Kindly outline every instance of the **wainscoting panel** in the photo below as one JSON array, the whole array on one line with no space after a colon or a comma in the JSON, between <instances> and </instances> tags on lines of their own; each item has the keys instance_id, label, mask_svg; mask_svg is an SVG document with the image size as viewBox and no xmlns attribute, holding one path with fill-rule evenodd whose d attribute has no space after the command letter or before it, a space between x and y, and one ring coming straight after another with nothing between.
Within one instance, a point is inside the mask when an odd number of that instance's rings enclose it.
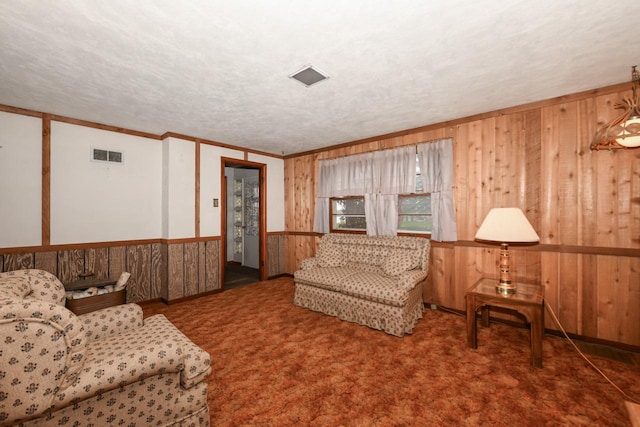
<instances>
[{"instance_id":1,"label":"wainscoting panel","mask_svg":"<svg viewBox=\"0 0 640 427\"><path fill-rule=\"evenodd\" d=\"M94 247L55 251L16 253L8 253L0 255L0 271L7 271L30 268L38 268L54 274L65 284L79 279L86 275L96 278L119 278L122 272L129 272L131 275L127 284L127 302L141 302L159 298L170 301L220 289L219 240L182 243L153 243L117 246Z\"/></svg>"}]
</instances>

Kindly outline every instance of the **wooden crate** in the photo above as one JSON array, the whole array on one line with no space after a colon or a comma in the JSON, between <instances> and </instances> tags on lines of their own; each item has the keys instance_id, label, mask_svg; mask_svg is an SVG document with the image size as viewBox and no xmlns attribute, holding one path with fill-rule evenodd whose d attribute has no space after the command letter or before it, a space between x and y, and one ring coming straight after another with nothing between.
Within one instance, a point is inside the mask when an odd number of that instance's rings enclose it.
<instances>
[{"instance_id":1,"label":"wooden crate","mask_svg":"<svg viewBox=\"0 0 640 427\"><path fill-rule=\"evenodd\" d=\"M105 308L118 305L124 304L126 299L125 289L121 289L123 290L103 294L79 299L67 299L66 304L67 308L77 315L83 314Z\"/></svg>"}]
</instances>

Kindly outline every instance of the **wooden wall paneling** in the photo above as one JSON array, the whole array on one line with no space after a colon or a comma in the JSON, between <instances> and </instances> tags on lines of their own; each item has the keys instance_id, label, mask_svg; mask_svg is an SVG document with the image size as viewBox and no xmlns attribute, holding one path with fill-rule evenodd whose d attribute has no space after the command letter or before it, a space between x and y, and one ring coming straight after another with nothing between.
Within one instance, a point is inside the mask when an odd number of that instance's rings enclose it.
<instances>
[{"instance_id":1,"label":"wooden wall paneling","mask_svg":"<svg viewBox=\"0 0 640 427\"><path fill-rule=\"evenodd\" d=\"M283 235L278 235L278 274L282 274L286 273L286 237Z\"/></svg>"},{"instance_id":2,"label":"wooden wall paneling","mask_svg":"<svg viewBox=\"0 0 640 427\"><path fill-rule=\"evenodd\" d=\"M596 241L598 246L612 247L616 245L616 236L614 231L617 225L617 186L616 159L619 153L615 151L603 150L592 154L597 155L596 182L596 220L595 224L596 232ZM612 105L619 99L618 94L613 94L605 95L595 98L598 125L608 122L618 114Z\"/></svg>"},{"instance_id":3,"label":"wooden wall paneling","mask_svg":"<svg viewBox=\"0 0 640 427\"><path fill-rule=\"evenodd\" d=\"M554 122L554 137L557 141L558 161L558 182L548 183L557 187L557 199L555 204L558 226L557 230L558 236L558 241L562 244L574 245L578 244L578 230L576 226L579 216L578 212L580 208L578 194L578 154L580 150L580 145L577 139L578 119L577 102L563 104L556 110L557 118Z\"/></svg>"},{"instance_id":4,"label":"wooden wall paneling","mask_svg":"<svg viewBox=\"0 0 640 427\"><path fill-rule=\"evenodd\" d=\"M127 302L136 302L145 301L150 299L151 278L151 247L148 245L132 245L126 247L126 269L131 275L127 284Z\"/></svg>"},{"instance_id":5,"label":"wooden wall paneling","mask_svg":"<svg viewBox=\"0 0 640 427\"><path fill-rule=\"evenodd\" d=\"M627 150L624 154L629 159L632 166L631 175L630 195L629 199L630 203L630 221L629 230L625 246L631 247L640 248L640 150Z\"/></svg>"},{"instance_id":6,"label":"wooden wall paneling","mask_svg":"<svg viewBox=\"0 0 640 427\"><path fill-rule=\"evenodd\" d=\"M109 247L108 253L109 261L109 277L114 278L119 278L122 272L126 271L126 246L116 246L114 247Z\"/></svg>"},{"instance_id":7,"label":"wooden wall paneling","mask_svg":"<svg viewBox=\"0 0 640 427\"><path fill-rule=\"evenodd\" d=\"M559 253L549 252L542 252L541 257L541 284L545 289L545 301L552 309L558 318L560 317L559 308L558 283L559 271ZM545 327L555 330L559 330L551 315L545 315Z\"/></svg>"},{"instance_id":8,"label":"wooden wall paneling","mask_svg":"<svg viewBox=\"0 0 640 427\"><path fill-rule=\"evenodd\" d=\"M593 99L586 99L578 102L578 117L577 132L578 154L577 179L578 185L578 199L576 231L578 244L588 246L596 246L596 200L597 196L596 189L596 169L599 152L590 150L590 143L596 132L597 126L595 122L595 103Z\"/></svg>"},{"instance_id":9,"label":"wooden wall paneling","mask_svg":"<svg viewBox=\"0 0 640 427\"><path fill-rule=\"evenodd\" d=\"M209 291L221 289L220 274L220 250L221 240L205 241L205 290Z\"/></svg>"},{"instance_id":10,"label":"wooden wall paneling","mask_svg":"<svg viewBox=\"0 0 640 427\"><path fill-rule=\"evenodd\" d=\"M198 283L199 275L198 268L199 270L198 259L199 261L198 252L198 242L184 243L184 296L188 296L197 295L199 288Z\"/></svg>"},{"instance_id":11,"label":"wooden wall paneling","mask_svg":"<svg viewBox=\"0 0 640 427\"><path fill-rule=\"evenodd\" d=\"M72 282L80 278L79 274L84 273L84 250L80 249L75 250L59 251L58 254L58 278L63 283L67 283Z\"/></svg>"},{"instance_id":12,"label":"wooden wall paneling","mask_svg":"<svg viewBox=\"0 0 640 427\"><path fill-rule=\"evenodd\" d=\"M526 181L526 193L523 207L528 219L536 231L540 234L541 226L540 215L541 193L541 113L539 109L526 112L524 116L525 136L525 149L524 154Z\"/></svg>"},{"instance_id":13,"label":"wooden wall paneling","mask_svg":"<svg viewBox=\"0 0 640 427\"><path fill-rule=\"evenodd\" d=\"M271 277L277 275L278 267L278 258L279 252L278 247L279 235L270 235L266 238L268 239L267 244L267 277Z\"/></svg>"},{"instance_id":14,"label":"wooden wall paneling","mask_svg":"<svg viewBox=\"0 0 640 427\"><path fill-rule=\"evenodd\" d=\"M598 317L598 293L597 270L597 255L580 255L580 262L578 266L578 274L580 274L580 285L581 305L579 306L580 318L577 333L584 336L597 337L598 335L597 321Z\"/></svg>"},{"instance_id":15,"label":"wooden wall paneling","mask_svg":"<svg viewBox=\"0 0 640 427\"><path fill-rule=\"evenodd\" d=\"M542 121L543 131L541 145L543 155L541 165L542 176L544 177L541 198L542 202L541 209L541 227L538 233L542 243L553 244L559 244L559 231L557 205L559 196L558 189L559 175L558 177L559 159L559 153L558 146L559 142L558 133L559 121L560 115L558 111L560 107L556 106L542 108Z\"/></svg>"},{"instance_id":16,"label":"wooden wall paneling","mask_svg":"<svg viewBox=\"0 0 640 427\"><path fill-rule=\"evenodd\" d=\"M167 273L166 264L167 266L167 245L162 243L151 244L150 277L150 282L149 299L162 298L162 290L166 289Z\"/></svg>"},{"instance_id":17,"label":"wooden wall paneling","mask_svg":"<svg viewBox=\"0 0 640 427\"><path fill-rule=\"evenodd\" d=\"M93 278L105 278L109 277L109 248L91 248L85 250L85 273L93 273Z\"/></svg>"},{"instance_id":18,"label":"wooden wall paneling","mask_svg":"<svg viewBox=\"0 0 640 427\"><path fill-rule=\"evenodd\" d=\"M4 263L5 271L10 271L24 269L29 269L34 268L34 253L16 253L14 254L4 254Z\"/></svg>"},{"instance_id":19,"label":"wooden wall paneling","mask_svg":"<svg viewBox=\"0 0 640 427\"><path fill-rule=\"evenodd\" d=\"M429 286L427 289L423 289L423 301L439 305L445 305L446 297L448 290L452 287L455 282L453 273L455 262L455 251L453 247L436 246L432 246L430 256L430 269L429 273L430 277ZM465 287L465 291L471 285L471 284Z\"/></svg>"},{"instance_id":20,"label":"wooden wall paneling","mask_svg":"<svg viewBox=\"0 0 640 427\"><path fill-rule=\"evenodd\" d=\"M166 299L169 301L184 297L184 263L183 244L179 243L168 245L168 274Z\"/></svg>"},{"instance_id":21,"label":"wooden wall paneling","mask_svg":"<svg viewBox=\"0 0 640 427\"><path fill-rule=\"evenodd\" d=\"M0 272L4 272L5 271L4 268L4 255L0 254Z\"/></svg>"},{"instance_id":22,"label":"wooden wall paneling","mask_svg":"<svg viewBox=\"0 0 640 427\"><path fill-rule=\"evenodd\" d=\"M285 204L284 214L285 230L295 230L295 199L296 195L293 187L295 180L295 159L284 159L284 206Z\"/></svg>"},{"instance_id":23,"label":"wooden wall paneling","mask_svg":"<svg viewBox=\"0 0 640 427\"><path fill-rule=\"evenodd\" d=\"M35 263L34 268L46 271L58 277L58 269L57 251L50 251L48 252L39 252L35 253Z\"/></svg>"},{"instance_id":24,"label":"wooden wall paneling","mask_svg":"<svg viewBox=\"0 0 640 427\"><path fill-rule=\"evenodd\" d=\"M625 342L635 345L640 345L640 310L638 309L640 306L640 258L626 258L624 262L629 262L620 270L624 272L624 282L626 285L626 289L622 289L622 294L619 298L626 303L625 307L621 314L625 316L624 323L624 333L626 337Z\"/></svg>"},{"instance_id":25,"label":"wooden wall paneling","mask_svg":"<svg viewBox=\"0 0 640 427\"><path fill-rule=\"evenodd\" d=\"M577 334L579 322L579 314L578 309L581 305L581 299L582 295L579 292L581 275L579 269L578 257L581 255L577 254L564 253L559 255L559 271L562 272L558 279L558 307L557 314L564 328L569 331Z\"/></svg>"},{"instance_id":26,"label":"wooden wall paneling","mask_svg":"<svg viewBox=\"0 0 640 427\"><path fill-rule=\"evenodd\" d=\"M206 268L206 241L198 242L197 252L198 260L198 293L201 293L207 291L206 280L207 271Z\"/></svg>"}]
</instances>

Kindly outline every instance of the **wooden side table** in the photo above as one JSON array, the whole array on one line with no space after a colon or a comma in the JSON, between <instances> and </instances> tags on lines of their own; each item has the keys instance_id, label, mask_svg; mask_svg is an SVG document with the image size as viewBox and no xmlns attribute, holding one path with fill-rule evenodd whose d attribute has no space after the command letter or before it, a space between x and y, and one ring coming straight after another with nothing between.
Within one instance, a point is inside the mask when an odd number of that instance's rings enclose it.
<instances>
[{"instance_id":1,"label":"wooden side table","mask_svg":"<svg viewBox=\"0 0 640 427\"><path fill-rule=\"evenodd\" d=\"M105 308L117 305L124 304L126 299L126 290L124 289L118 291L76 299L66 299L66 307L77 315L83 314ZM106 278L104 279L89 279L85 278L64 285L66 291L85 290L92 287L102 287L110 285L116 285L117 279Z\"/></svg>"},{"instance_id":2,"label":"wooden side table","mask_svg":"<svg viewBox=\"0 0 640 427\"><path fill-rule=\"evenodd\" d=\"M519 283L514 283L517 288L516 293L507 295L496 292L495 287L497 283L497 279L481 279L466 291L467 343L470 348L477 348L477 336L476 313L478 309L482 308L482 326L489 327L489 307L493 306L515 310L525 316L531 325L530 339L531 343L531 364L536 367L542 367L542 341L544 334L544 288L539 285L535 285Z\"/></svg>"}]
</instances>

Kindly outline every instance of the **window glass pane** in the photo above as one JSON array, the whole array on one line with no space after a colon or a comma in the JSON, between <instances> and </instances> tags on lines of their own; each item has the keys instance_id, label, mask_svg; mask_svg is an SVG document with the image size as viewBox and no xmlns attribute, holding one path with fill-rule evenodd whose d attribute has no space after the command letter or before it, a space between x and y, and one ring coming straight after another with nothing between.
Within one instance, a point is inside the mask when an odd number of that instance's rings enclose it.
<instances>
[{"instance_id":1,"label":"window glass pane","mask_svg":"<svg viewBox=\"0 0 640 427\"><path fill-rule=\"evenodd\" d=\"M366 221L364 216L353 216L337 215L333 215L333 229L346 229L366 230Z\"/></svg>"},{"instance_id":2,"label":"window glass pane","mask_svg":"<svg viewBox=\"0 0 640 427\"><path fill-rule=\"evenodd\" d=\"M403 231L412 232L416 231L423 232L431 232L432 228L432 217L429 215L413 215L409 216L405 215L399 215L398 220L398 229Z\"/></svg>"},{"instance_id":3,"label":"window glass pane","mask_svg":"<svg viewBox=\"0 0 640 427\"><path fill-rule=\"evenodd\" d=\"M399 204L398 210L400 214L431 214L431 201L429 196L404 196L398 198Z\"/></svg>"},{"instance_id":4,"label":"window glass pane","mask_svg":"<svg viewBox=\"0 0 640 427\"><path fill-rule=\"evenodd\" d=\"M336 199L332 200L333 206L333 214L355 214L364 215L365 212L364 207L364 198L354 198L352 199Z\"/></svg>"}]
</instances>

